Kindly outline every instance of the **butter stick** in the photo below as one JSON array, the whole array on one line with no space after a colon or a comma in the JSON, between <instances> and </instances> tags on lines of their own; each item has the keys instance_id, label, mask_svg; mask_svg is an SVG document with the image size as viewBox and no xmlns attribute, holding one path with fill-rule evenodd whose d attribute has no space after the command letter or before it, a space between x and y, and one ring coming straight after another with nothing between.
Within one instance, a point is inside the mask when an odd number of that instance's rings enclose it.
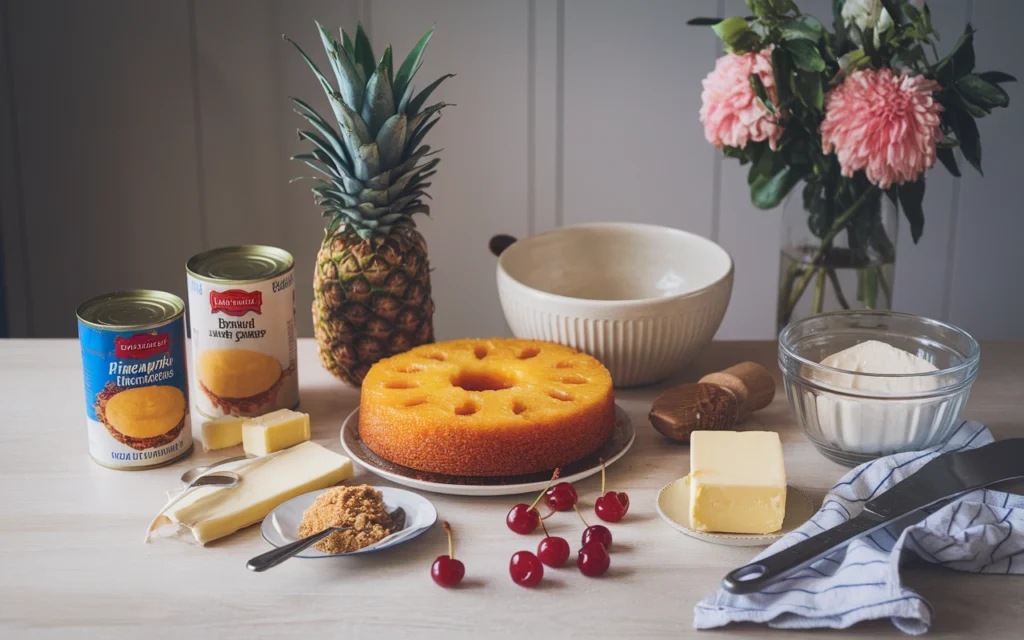
<instances>
[{"instance_id":1,"label":"butter stick","mask_svg":"<svg viewBox=\"0 0 1024 640\"><path fill-rule=\"evenodd\" d=\"M235 416L227 416L217 419L204 421L201 426L200 438L205 452L236 446L242 443L242 425L246 418Z\"/></svg>"},{"instance_id":2,"label":"butter stick","mask_svg":"<svg viewBox=\"0 0 1024 640\"><path fill-rule=\"evenodd\" d=\"M250 455L260 456L275 452L311 439L309 415L284 408L259 417L247 419L242 426L242 441L245 452Z\"/></svg>"},{"instance_id":3,"label":"butter stick","mask_svg":"<svg viewBox=\"0 0 1024 640\"><path fill-rule=\"evenodd\" d=\"M155 519L150 531L167 524L176 523L188 528L199 543L204 544L231 534L243 528L261 521L278 505L298 495L331 486L349 478L355 473L350 459L312 442L305 442L270 456L245 460L221 466L217 470L230 470L238 474L242 480L234 487L198 487Z\"/></svg>"},{"instance_id":4,"label":"butter stick","mask_svg":"<svg viewBox=\"0 0 1024 640\"><path fill-rule=\"evenodd\" d=\"M781 530L785 516L786 480L781 443L777 433L764 431L694 431L690 437L690 525L694 530L715 532L765 534Z\"/></svg>"}]
</instances>

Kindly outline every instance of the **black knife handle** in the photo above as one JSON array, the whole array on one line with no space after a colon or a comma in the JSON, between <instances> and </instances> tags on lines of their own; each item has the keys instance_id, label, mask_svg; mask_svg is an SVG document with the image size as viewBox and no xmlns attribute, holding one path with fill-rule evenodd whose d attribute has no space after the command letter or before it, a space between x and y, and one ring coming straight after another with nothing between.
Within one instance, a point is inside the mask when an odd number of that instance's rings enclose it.
<instances>
[{"instance_id":1,"label":"black knife handle","mask_svg":"<svg viewBox=\"0 0 1024 640\"><path fill-rule=\"evenodd\" d=\"M885 525L885 521L868 516L859 516L802 541L777 553L734 570L727 574L722 583L723 588L730 593L745 594L760 591L763 587L796 571L837 550L854 539Z\"/></svg>"}]
</instances>

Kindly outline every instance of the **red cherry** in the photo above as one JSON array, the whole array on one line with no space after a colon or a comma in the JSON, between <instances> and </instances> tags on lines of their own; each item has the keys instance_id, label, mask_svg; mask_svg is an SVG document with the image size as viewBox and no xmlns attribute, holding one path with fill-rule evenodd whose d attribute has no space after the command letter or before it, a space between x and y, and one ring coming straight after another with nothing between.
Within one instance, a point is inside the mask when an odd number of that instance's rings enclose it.
<instances>
[{"instance_id":1,"label":"red cherry","mask_svg":"<svg viewBox=\"0 0 1024 640\"><path fill-rule=\"evenodd\" d=\"M570 554L570 547L567 541L563 538L550 536L547 531L542 520L541 525L544 531L546 537L538 544L537 555L541 562L551 567L560 567L565 563Z\"/></svg>"},{"instance_id":2,"label":"red cherry","mask_svg":"<svg viewBox=\"0 0 1024 640\"><path fill-rule=\"evenodd\" d=\"M536 555L528 551L518 551L511 558L509 567L509 571L513 581L520 586L529 587L534 587L540 582L543 576L543 565Z\"/></svg>"},{"instance_id":3,"label":"red cherry","mask_svg":"<svg viewBox=\"0 0 1024 640\"><path fill-rule=\"evenodd\" d=\"M608 522L618 522L624 517L628 510L629 506L629 499L627 494L610 491L595 501L595 513L601 519Z\"/></svg>"},{"instance_id":4,"label":"red cherry","mask_svg":"<svg viewBox=\"0 0 1024 640\"><path fill-rule=\"evenodd\" d=\"M452 534L449 523L446 521L442 523L448 537L449 549L449 554L438 556L432 565L431 570L431 578L439 585L445 587L449 587L457 585L463 578L465 573L465 569L464 565L461 561L454 559Z\"/></svg>"},{"instance_id":5,"label":"red cherry","mask_svg":"<svg viewBox=\"0 0 1024 640\"><path fill-rule=\"evenodd\" d=\"M506 518L506 523L509 529L521 535L526 535L533 532L537 527L540 521L540 515L535 507L545 495L551 485L558 477L560 469L556 468L548 485L531 505L527 505L523 503L517 504L511 509Z\"/></svg>"},{"instance_id":6,"label":"red cherry","mask_svg":"<svg viewBox=\"0 0 1024 640\"><path fill-rule=\"evenodd\" d=\"M545 502L553 511L567 511L571 509L577 504L578 498L578 494L572 485L567 482L560 482L546 491L545 496Z\"/></svg>"},{"instance_id":7,"label":"red cherry","mask_svg":"<svg viewBox=\"0 0 1024 640\"><path fill-rule=\"evenodd\" d=\"M581 573L589 577L596 577L605 573L608 569L610 565L610 556L605 546L596 541L591 541L583 546L578 552L577 561L577 565Z\"/></svg>"},{"instance_id":8,"label":"red cherry","mask_svg":"<svg viewBox=\"0 0 1024 640\"><path fill-rule=\"evenodd\" d=\"M538 511L534 508L525 504L521 503L515 505L508 514L506 519L506 523L509 529L519 534L524 535L530 534L537 528L540 521L540 516Z\"/></svg>"},{"instance_id":9,"label":"red cherry","mask_svg":"<svg viewBox=\"0 0 1024 640\"><path fill-rule=\"evenodd\" d=\"M583 533L581 541L584 546L591 542L596 542L610 550L612 543L612 535L609 529L601 525L594 525L586 528Z\"/></svg>"},{"instance_id":10,"label":"red cherry","mask_svg":"<svg viewBox=\"0 0 1024 640\"><path fill-rule=\"evenodd\" d=\"M581 544L585 546L592 542L596 542L610 550L612 543L612 535L609 529L601 525L588 525L577 507L576 512L585 526L586 527L582 535Z\"/></svg>"},{"instance_id":11,"label":"red cherry","mask_svg":"<svg viewBox=\"0 0 1024 640\"><path fill-rule=\"evenodd\" d=\"M610 491L606 493L606 472L604 460L601 459L602 480L601 495L595 502L595 513L601 519L608 522L618 522L626 515L630 503L628 495L624 492L617 492Z\"/></svg>"}]
</instances>

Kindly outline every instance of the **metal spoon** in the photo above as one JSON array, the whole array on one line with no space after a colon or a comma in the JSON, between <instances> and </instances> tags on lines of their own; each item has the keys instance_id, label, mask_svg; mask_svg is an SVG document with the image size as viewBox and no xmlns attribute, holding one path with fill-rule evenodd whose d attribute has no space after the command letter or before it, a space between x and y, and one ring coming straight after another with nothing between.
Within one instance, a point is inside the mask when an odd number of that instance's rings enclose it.
<instances>
[{"instance_id":1,"label":"metal spoon","mask_svg":"<svg viewBox=\"0 0 1024 640\"><path fill-rule=\"evenodd\" d=\"M229 463L247 459L247 456L243 455L222 460L206 465L195 467L184 472L181 477L181 481L184 487L188 487L195 479L205 474L216 467Z\"/></svg>"},{"instance_id":2,"label":"metal spoon","mask_svg":"<svg viewBox=\"0 0 1024 640\"><path fill-rule=\"evenodd\" d=\"M335 532L351 529L351 527L330 527L320 532L261 554L249 560L246 566L250 571L261 572L277 565L292 557ZM404 510L400 507L396 507L393 511L388 512L394 523L396 533L404 528L406 519Z\"/></svg>"},{"instance_id":3,"label":"metal spoon","mask_svg":"<svg viewBox=\"0 0 1024 640\"><path fill-rule=\"evenodd\" d=\"M236 473L229 471L219 471L210 473L196 477L177 495L172 498L168 501L160 512L153 520L147 530L146 538L146 542L149 542L150 536L158 520L170 507L178 502L193 489L203 486L217 486L226 488L234 486L240 483L241 479Z\"/></svg>"}]
</instances>

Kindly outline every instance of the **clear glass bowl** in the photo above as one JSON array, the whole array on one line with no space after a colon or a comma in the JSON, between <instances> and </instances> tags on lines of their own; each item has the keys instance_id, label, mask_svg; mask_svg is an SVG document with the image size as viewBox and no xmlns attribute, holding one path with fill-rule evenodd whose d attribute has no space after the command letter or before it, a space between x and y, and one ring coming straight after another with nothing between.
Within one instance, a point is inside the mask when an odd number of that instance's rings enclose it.
<instances>
[{"instance_id":1,"label":"clear glass bowl","mask_svg":"<svg viewBox=\"0 0 1024 640\"><path fill-rule=\"evenodd\" d=\"M952 435L977 375L980 356L979 344L965 331L948 324L914 315L882 311L844 311L817 315L792 323L781 332L779 339L779 361L789 404L807 436L823 455L836 462L851 466L882 456L903 451L918 450L943 443ZM853 373L822 365L820 361L833 354L867 340L877 340L914 354L934 364L939 371L920 374L896 375Z\"/></svg>"}]
</instances>

